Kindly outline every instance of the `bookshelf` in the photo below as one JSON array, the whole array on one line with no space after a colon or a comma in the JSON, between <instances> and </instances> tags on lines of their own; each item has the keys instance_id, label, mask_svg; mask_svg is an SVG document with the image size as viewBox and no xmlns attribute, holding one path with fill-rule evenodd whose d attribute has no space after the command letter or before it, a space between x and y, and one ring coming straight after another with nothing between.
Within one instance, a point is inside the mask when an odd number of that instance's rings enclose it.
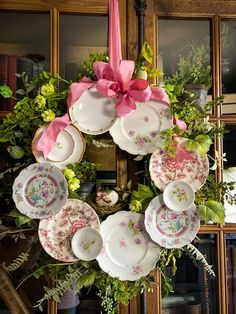
<instances>
[{"instance_id":1,"label":"bookshelf","mask_svg":"<svg viewBox=\"0 0 236 314\"><path fill-rule=\"evenodd\" d=\"M81 66L81 61L91 52L103 52L107 46L106 38L107 30L107 0L88 1L84 0L79 1L71 0L66 1L56 0L51 1L35 0L0 0L0 54L13 55L24 57L28 55L37 54L44 56L45 69L58 73L72 75L69 68L71 63L75 63L77 67ZM206 254L212 256L217 276L213 283L203 276L203 270L188 265L184 259L180 262L176 285L178 293L165 300L161 298L160 284L154 285L154 293L146 293L144 297L133 299L128 307L120 306L120 314L176 314L184 311L190 314L231 314L233 285L232 281L235 277L232 271L233 266L229 265L228 260L233 265L231 254L236 246L235 233L236 235L236 224L228 224L224 225L202 225L199 234L200 241L205 240L198 245L205 245ZM236 142L234 134L236 127L236 85L228 91L222 88L221 49L220 38L222 22L234 26L236 22L236 1L221 1L199 0L194 2L182 0L146 0L147 8L145 12L145 38L152 46L157 57L160 47L158 35L160 28L159 21L164 18L170 20L189 20L198 21L199 27L204 29L205 25L210 37L211 54L213 70L213 79L212 96L220 96L223 90L225 98L222 108L216 108L209 118L218 125L224 121L230 131L229 136L224 139L217 138L213 147L221 153L225 150L230 156L230 165L236 165L236 158L231 154ZM134 7L136 0L119 0L120 8L123 57L135 60L138 54L138 26L136 13ZM118 150L115 152L117 157L116 168L118 185L126 182L128 177L132 177L135 167L132 160L127 160L124 153ZM91 304L91 314L97 312L98 304L92 299L84 299L81 303L81 313L87 309L87 303ZM58 313L54 302L50 302L46 311L50 314ZM83 33L85 28L92 33L99 34L100 41ZM208 297L216 307L206 310L205 301ZM219 168L215 174L218 181L222 180L222 172ZM180 280L183 269L189 273L189 277L184 277ZM165 36L170 46L175 47L170 37ZM160 283L160 273L154 273L156 281ZM199 289L199 286L210 286L210 290ZM5 116L6 110L0 111L0 117ZM207 283L199 283L199 277L203 278ZM228 80L224 77L224 86ZM9 30L6 35L6 24ZM232 149L227 151L227 146ZM74 30L78 28L78 33Z\"/></svg>"}]
</instances>

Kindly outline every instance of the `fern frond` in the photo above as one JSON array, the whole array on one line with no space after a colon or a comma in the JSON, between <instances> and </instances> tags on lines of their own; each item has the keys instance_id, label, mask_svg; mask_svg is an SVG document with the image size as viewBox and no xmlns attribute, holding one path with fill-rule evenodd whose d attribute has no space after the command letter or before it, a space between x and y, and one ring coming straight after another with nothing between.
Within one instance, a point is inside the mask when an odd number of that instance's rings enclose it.
<instances>
[{"instance_id":1,"label":"fern frond","mask_svg":"<svg viewBox=\"0 0 236 314\"><path fill-rule=\"evenodd\" d=\"M78 280L82 275L80 269L78 269L74 271L74 272L66 274L65 279L66 280L60 280L55 288L44 287L45 292L44 297L37 301L37 305L34 307L38 307L41 311L42 309L42 303L47 300L51 300L52 299L57 302L60 302L60 298L63 294L72 290L73 289L72 285L73 283L78 281Z\"/></svg>"},{"instance_id":2,"label":"fern frond","mask_svg":"<svg viewBox=\"0 0 236 314\"><path fill-rule=\"evenodd\" d=\"M204 268L210 275L215 276L216 276L213 269L212 270L213 266L211 265L209 265L206 259L202 253L193 245L191 243L186 246L186 250L187 249L189 255L191 255L193 259L202 263Z\"/></svg>"},{"instance_id":3,"label":"fern frond","mask_svg":"<svg viewBox=\"0 0 236 314\"><path fill-rule=\"evenodd\" d=\"M21 267L24 262L28 261L28 260L30 253L29 255L30 248L27 252L23 252L15 259L14 259L12 263L7 266L6 267L3 263L3 267L6 271L10 272L14 271L20 267Z\"/></svg>"}]
</instances>

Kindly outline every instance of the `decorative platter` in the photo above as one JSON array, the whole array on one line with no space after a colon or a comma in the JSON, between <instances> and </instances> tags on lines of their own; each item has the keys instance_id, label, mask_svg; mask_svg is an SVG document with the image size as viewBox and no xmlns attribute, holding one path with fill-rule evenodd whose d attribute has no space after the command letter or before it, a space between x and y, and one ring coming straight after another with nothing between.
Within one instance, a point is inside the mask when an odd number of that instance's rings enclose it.
<instances>
[{"instance_id":1,"label":"decorative platter","mask_svg":"<svg viewBox=\"0 0 236 314\"><path fill-rule=\"evenodd\" d=\"M104 133L109 130L114 123L116 119L116 115L115 106L116 103L114 98L109 98L101 96L97 91L95 86L84 92L80 98L75 102L69 110L69 114L72 121L75 126L84 133L94 135L100 134Z\"/></svg>"},{"instance_id":2,"label":"decorative platter","mask_svg":"<svg viewBox=\"0 0 236 314\"><path fill-rule=\"evenodd\" d=\"M62 172L56 167L48 163L35 163L22 170L15 180L13 186L13 199L18 210L23 214L33 219L41 219L49 217L59 212L62 207L66 202L68 195L68 184Z\"/></svg>"},{"instance_id":3,"label":"decorative platter","mask_svg":"<svg viewBox=\"0 0 236 314\"><path fill-rule=\"evenodd\" d=\"M170 157L167 151L158 148L151 156L150 160L149 169L151 178L156 186L161 190L164 190L167 184L175 180L180 180L184 181L188 183L192 186L195 191L197 190L204 184L209 172L209 162L207 156L203 157L192 152L191 155L194 158L191 160L184 160L181 166L174 157Z\"/></svg>"},{"instance_id":4,"label":"decorative platter","mask_svg":"<svg viewBox=\"0 0 236 314\"><path fill-rule=\"evenodd\" d=\"M194 204L195 196L194 190L190 184L184 181L180 180L176 180L169 183L164 190L163 195L163 200L166 206L170 209L176 211L181 211L188 210Z\"/></svg>"},{"instance_id":5,"label":"decorative platter","mask_svg":"<svg viewBox=\"0 0 236 314\"><path fill-rule=\"evenodd\" d=\"M43 163L47 162L52 164L61 169L65 169L66 165L71 163L78 162L82 159L85 149L85 142L80 131L74 125L70 124L63 130L59 134L56 142L52 148L46 160L44 157L43 153L36 150L36 146L46 127L39 128L36 133L32 143L32 151L34 155L37 162Z\"/></svg>"},{"instance_id":6,"label":"decorative platter","mask_svg":"<svg viewBox=\"0 0 236 314\"><path fill-rule=\"evenodd\" d=\"M54 258L61 261L66 262L72 262L78 260L73 253L71 246L71 241L76 231L82 228L87 227L91 227L97 230L101 229L99 219L94 209L84 202L76 199L68 199L66 203L59 213L51 217L46 219L42 219L39 224L39 239L43 247L48 254Z\"/></svg>"},{"instance_id":7,"label":"decorative platter","mask_svg":"<svg viewBox=\"0 0 236 314\"><path fill-rule=\"evenodd\" d=\"M197 214L196 210L196 206L194 204L189 210L185 211L173 211L166 207L163 201L162 196L157 196L150 202L145 212L145 225L146 229L153 241L154 241L164 248L180 248L190 243L195 237L200 227L200 220Z\"/></svg>"},{"instance_id":8,"label":"decorative platter","mask_svg":"<svg viewBox=\"0 0 236 314\"><path fill-rule=\"evenodd\" d=\"M160 136L160 131L167 129L172 127L172 116L170 108L166 105L157 101L152 100L145 103L136 102L136 110L132 111L129 115L123 118L118 118L114 124L109 131L114 141L121 149L126 151L131 154L136 154L145 155L154 152L157 148L162 146L162 142Z\"/></svg>"},{"instance_id":9,"label":"decorative platter","mask_svg":"<svg viewBox=\"0 0 236 314\"><path fill-rule=\"evenodd\" d=\"M100 253L102 249L103 245L103 240L101 234L96 229L89 227L85 227L78 230L77 230L72 239L71 243L71 247L73 252L75 256L84 261L90 261L95 259Z\"/></svg>"},{"instance_id":10,"label":"decorative platter","mask_svg":"<svg viewBox=\"0 0 236 314\"><path fill-rule=\"evenodd\" d=\"M133 212L120 211L110 216L101 223L101 233L104 243L102 251L97 258L97 260L102 270L107 273L112 277L117 277L121 280L127 280L134 281L148 274L154 267L160 256L160 247L151 241L144 227L144 215Z\"/></svg>"}]
</instances>

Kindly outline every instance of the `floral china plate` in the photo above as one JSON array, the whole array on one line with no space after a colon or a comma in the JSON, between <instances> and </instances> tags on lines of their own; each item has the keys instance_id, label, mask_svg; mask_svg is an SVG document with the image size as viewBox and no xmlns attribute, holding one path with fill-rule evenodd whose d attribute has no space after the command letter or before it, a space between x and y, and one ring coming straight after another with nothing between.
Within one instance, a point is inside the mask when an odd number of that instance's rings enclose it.
<instances>
[{"instance_id":1,"label":"floral china plate","mask_svg":"<svg viewBox=\"0 0 236 314\"><path fill-rule=\"evenodd\" d=\"M149 167L150 176L154 183L160 190L164 190L167 184L175 180L181 180L186 182L190 184L196 192L203 184L204 184L209 172L209 162L207 156L201 156L196 154L192 152L191 155L194 158L190 160L184 160L182 164L179 164L174 158L169 156L168 152L159 148L151 155Z\"/></svg>"},{"instance_id":2,"label":"floral china plate","mask_svg":"<svg viewBox=\"0 0 236 314\"><path fill-rule=\"evenodd\" d=\"M195 196L194 190L190 184L184 181L180 180L177 180L170 182L164 190L163 195L163 200L166 206L170 209L176 211L181 211L188 210L194 204Z\"/></svg>"},{"instance_id":3,"label":"floral china plate","mask_svg":"<svg viewBox=\"0 0 236 314\"><path fill-rule=\"evenodd\" d=\"M68 199L66 203L59 213L51 217L46 219L42 219L39 224L39 239L44 249L49 255L58 260L65 262L73 262L79 259L73 254L71 246L71 241L76 231L82 228L87 227L91 227L97 230L101 229L99 219L94 209L84 202L76 199Z\"/></svg>"},{"instance_id":4,"label":"floral china plate","mask_svg":"<svg viewBox=\"0 0 236 314\"><path fill-rule=\"evenodd\" d=\"M90 261L96 258L100 253L102 249L103 245L103 239L100 233L96 229L89 227L85 227L80 229L79 229L74 235L71 242L71 247L73 252L75 256L84 261Z\"/></svg>"},{"instance_id":5,"label":"floral china plate","mask_svg":"<svg viewBox=\"0 0 236 314\"><path fill-rule=\"evenodd\" d=\"M180 248L190 243L195 237L200 227L200 220L197 214L196 207L194 204L188 211L175 211L168 209L164 203L161 195L154 198L149 204L145 212L145 225L146 229L153 241L154 241L164 248Z\"/></svg>"},{"instance_id":6,"label":"floral china plate","mask_svg":"<svg viewBox=\"0 0 236 314\"><path fill-rule=\"evenodd\" d=\"M162 142L160 136L160 131L167 129L172 127L172 116L170 108L166 105L157 101L152 100L145 103L136 102L136 110L132 111L128 116L122 118L118 118L114 124L109 131L114 141L121 149L126 151L131 154L136 154L145 155L151 153L155 151L157 147L162 147Z\"/></svg>"},{"instance_id":7,"label":"floral china plate","mask_svg":"<svg viewBox=\"0 0 236 314\"><path fill-rule=\"evenodd\" d=\"M41 219L49 217L59 212L67 200L68 194L68 184L62 172L56 167L48 163L35 163L22 170L15 180L13 186L13 199L18 210L23 214L33 219Z\"/></svg>"},{"instance_id":8,"label":"floral china plate","mask_svg":"<svg viewBox=\"0 0 236 314\"><path fill-rule=\"evenodd\" d=\"M37 162L43 163L48 162L62 170L65 169L66 165L71 163L78 162L82 159L85 149L85 142L80 131L74 125L70 124L63 130L59 134L56 142L53 146L46 160L42 153L36 150L36 146L46 127L39 128L36 133L32 143L32 151L34 155Z\"/></svg>"},{"instance_id":9,"label":"floral china plate","mask_svg":"<svg viewBox=\"0 0 236 314\"><path fill-rule=\"evenodd\" d=\"M103 97L97 92L96 87L93 87L88 90L84 92L80 98L75 102L69 110L69 114L71 119L73 123L77 127L84 133L94 135L100 134L104 133L109 130L114 123L116 119L116 115L115 106L116 103L114 98Z\"/></svg>"},{"instance_id":10,"label":"floral china plate","mask_svg":"<svg viewBox=\"0 0 236 314\"><path fill-rule=\"evenodd\" d=\"M137 280L143 276L146 276L154 267L160 256L160 247L151 241L144 227L144 215L133 212L121 211L109 216L101 224L101 233L104 243L102 251L97 258L97 260L101 269L112 277L117 277L121 280L128 280L133 281Z\"/></svg>"}]
</instances>

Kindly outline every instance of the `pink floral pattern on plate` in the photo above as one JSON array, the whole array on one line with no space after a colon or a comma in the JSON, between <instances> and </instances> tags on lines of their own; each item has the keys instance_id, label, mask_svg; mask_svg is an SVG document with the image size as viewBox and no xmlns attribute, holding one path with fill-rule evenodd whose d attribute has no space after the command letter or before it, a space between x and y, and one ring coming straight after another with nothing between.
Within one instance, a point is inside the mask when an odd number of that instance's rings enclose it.
<instances>
[{"instance_id":1,"label":"pink floral pattern on plate","mask_svg":"<svg viewBox=\"0 0 236 314\"><path fill-rule=\"evenodd\" d=\"M136 102L136 110L126 117L117 119L113 126L111 127L109 131L114 141L121 149L125 150L131 154L138 154L145 155L154 152L156 148L162 146L162 141L160 137L160 132L171 127L172 127L172 118L171 109L166 105L157 101L151 100L150 101L143 103Z\"/></svg>"},{"instance_id":2,"label":"pink floral pattern on plate","mask_svg":"<svg viewBox=\"0 0 236 314\"><path fill-rule=\"evenodd\" d=\"M136 280L148 274L154 267L160 255L160 247L151 241L150 240L144 228L144 215L132 212L120 211L115 214L109 216L101 225L101 235L103 236L104 244L102 251L97 258L100 267L112 277L118 277L122 280Z\"/></svg>"},{"instance_id":3,"label":"pink floral pattern on plate","mask_svg":"<svg viewBox=\"0 0 236 314\"><path fill-rule=\"evenodd\" d=\"M62 172L56 167L47 163L42 163L40 164L36 163L22 170L15 180L13 187L13 199L19 211L31 218L38 219L46 218L60 211L60 210L67 200L68 192L68 187L67 182Z\"/></svg>"},{"instance_id":4,"label":"pink floral pattern on plate","mask_svg":"<svg viewBox=\"0 0 236 314\"><path fill-rule=\"evenodd\" d=\"M39 238L42 245L45 250L49 255L58 260L66 262L72 262L77 260L72 251L71 246L71 240L76 231L81 228L88 226L98 230L100 229L100 224L99 219L96 213L93 208L86 203L79 200L73 199L68 199L65 205L59 213L51 217L46 219L42 219L39 224Z\"/></svg>"},{"instance_id":5,"label":"pink floral pattern on plate","mask_svg":"<svg viewBox=\"0 0 236 314\"><path fill-rule=\"evenodd\" d=\"M150 174L152 179L155 184L159 189L164 190L167 184L172 181L177 180L182 180L192 185L193 189L196 191L204 184L209 172L209 164L207 156L203 157L192 152L193 160L185 160L181 166L176 162L175 158L169 156L167 151L163 151L162 149L157 149L151 156L149 167Z\"/></svg>"},{"instance_id":6,"label":"pink floral pattern on plate","mask_svg":"<svg viewBox=\"0 0 236 314\"><path fill-rule=\"evenodd\" d=\"M190 209L186 211L173 211L166 207L162 199L162 196L157 196L150 202L145 212L145 225L146 229L153 241L157 243L161 246L167 248L180 248L190 243L195 237L200 227L200 220L197 214L196 207L194 206Z\"/></svg>"}]
</instances>

